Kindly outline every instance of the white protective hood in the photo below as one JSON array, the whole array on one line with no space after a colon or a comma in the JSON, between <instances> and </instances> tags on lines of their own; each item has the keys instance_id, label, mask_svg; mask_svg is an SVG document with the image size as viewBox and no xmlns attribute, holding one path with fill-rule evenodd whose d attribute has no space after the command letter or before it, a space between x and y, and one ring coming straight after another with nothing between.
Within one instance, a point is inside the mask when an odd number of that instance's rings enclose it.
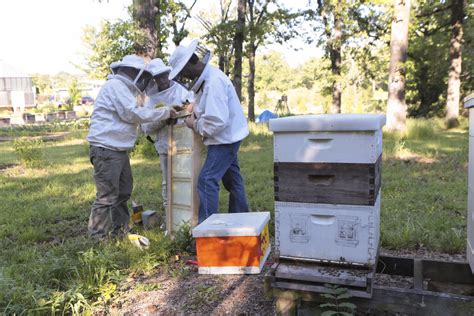
<instances>
[{"instance_id":1,"label":"white protective hood","mask_svg":"<svg viewBox=\"0 0 474 316\"><path fill-rule=\"evenodd\" d=\"M161 74L167 72L169 72L173 69L169 66L166 66L163 61L159 58L155 58L147 64L146 69L154 77Z\"/></svg>"},{"instance_id":2,"label":"white protective hood","mask_svg":"<svg viewBox=\"0 0 474 316\"><path fill-rule=\"evenodd\" d=\"M155 58L147 64L146 70L151 73L152 76L154 77L164 73L169 72L171 71L171 67L165 65L163 61L159 58ZM157 86L154 80L151 80L149 84L146 89L146 95L150 95L158 93L157 88Z\"/></svg>"},{"instance_id":3,"label":"white protective hood","mask_svg":"<svg viewBox=\"0 0 474 316\"><path fill-rule=\"evenodd\" d=\"M195 39L187 46L179 45L170 57L170 64L172 68L169 77L170 80L174 80L183 85L190 90L196 90L196 81L200 79L197 78L191 82L187 83L179 77L180 73L194 54L197 56L199 61L206 65L208 64L211 58L211 54L210 50L199 44L199 40Z\"/></svg>"},{"instance_id":4,"label":"white protective hood","mask_svg":"<svg viewBox=\"0 0 474 316\"><path fill-rule=\"evenodd\" d=\"M121 77L128 81L136 88L139 93L143 92L148 84L140 81L143 80L144 73L147 72L147 66L144 59L136 55L126 55L122 60L111 63L110 67L113 74L117 74L117 70L121 67L128 67L133 68L138 70L137 75L133 78L129 78L121 75ZM150 73L150 77L148 81L152 78Z\"/></svg>"}]
</instances>

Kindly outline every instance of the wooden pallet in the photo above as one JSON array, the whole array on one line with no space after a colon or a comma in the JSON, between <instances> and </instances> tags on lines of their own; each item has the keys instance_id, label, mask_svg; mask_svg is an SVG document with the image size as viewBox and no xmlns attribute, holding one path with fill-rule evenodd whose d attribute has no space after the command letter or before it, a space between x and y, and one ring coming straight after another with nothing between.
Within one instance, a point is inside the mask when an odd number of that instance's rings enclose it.
<instances>
[{"instance_id":1,"label":"wooden pallet","mask_svg":"<svg viewBox=\"0 0 474 316\"><path fill-rule=\"evenodd\" d=\"M355 297L370 298L372 295L372 285L376 267L368 268L361 266L337 265L320 262L308 262L284 260L279 259L279 262L274 264L271 269L269 277L272 287L283 289L298 290L319 293L331 293L331 289L324 284L335 284L348 289L348 292Z\"/></svg>"},{"instance_id":2,"label":"wooden pallet","mask_svg":"<svg viewBox=\"0 0 474 316\"><path fill-rule=\"evenodd\" d=\"M353 297L348 300L356 305L359 310L363 310L370 315L452 315L474 315L474 276L467 262L448 262L436 260L393 257L394 256L380 256L378 261L377 274L399 275L413 278L412 288L406 289L373 285L371 289L372 293L371 299L358 296L351 285L343 285ZM316 315L321 312L319 305L328 301L320 293L327 293L329 288L321 289L307 282L303 284L298 280L287 280L281 283L275 271L279 268L275 265L265 276L265 291L268 296L276 298L277 313L281 315ZM464 294L448 293L462 290L466 292L469 288L472 292L468 295Z\"/></svg>"}]
</instances>

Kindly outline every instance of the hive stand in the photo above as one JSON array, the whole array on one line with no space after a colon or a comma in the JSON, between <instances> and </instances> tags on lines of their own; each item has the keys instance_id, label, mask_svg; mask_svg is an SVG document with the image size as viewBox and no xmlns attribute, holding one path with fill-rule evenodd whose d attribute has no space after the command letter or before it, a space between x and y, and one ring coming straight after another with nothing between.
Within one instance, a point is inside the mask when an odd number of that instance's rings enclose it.
<instances>
[{"instance_id":1,"label":"hive stand","mask_svg":"<svg viewBox=\"0 0 474 316\"><path fill-rule=\"evenodd\" d=\"M352 297L371 298L373 289L373 281L375 276L376 266L367 267L363 266L354 266L324 262L303 262L300 260L292 260L279 258L278 262L273 264L267 277L272 287L280 289L293 290L321 293L331 293L332 290L325 284L332 284L345 288Z\"/></svg>"},{"instance_id":2,"label":"hive stand","mask_svg":"<svg viewBox=\"0 0 474 316\"><path fill-rule=\"evenodd\" d=\"M168 206L166 212L166 226L169 233L176 231L184 223L188 223L192 227L196 226L198 222L199 200L197 189L197 181L202 165L202 151L203 145L201 136L197 134L181 122L177 124L169 126L168 157L167 191L168 195Z\"/></svg>"},{"instance_id":3,"label":"hive stand","mask_svg":"<svg viewBox=\"0 0 474 316\"><path fill-rule=\"evenodd\" d=\"M365 298L354 291L354 284L341 284L341 287L346 288L352 297L344 300L356 304L358 312L369 315L474 315L474 277L467 262L453 262L416 258L408 258L389 256L380 256L378 260L377 274L408 277L412 282L412 288L400 288L389 286L372 285L372 299ZM285 270L280 268L281 263L276 263L265 277L264 285L266 295L276 299L277 315L317 315L321 313L320 304L329 302L320 293L324 292L329 293L330 289L310 280L303 282L294 278L302 279L304 275L300 270L296 275L284 274ZM342 275L344 272L342 268L335 275Z\"/></svg>"}]
</instances>

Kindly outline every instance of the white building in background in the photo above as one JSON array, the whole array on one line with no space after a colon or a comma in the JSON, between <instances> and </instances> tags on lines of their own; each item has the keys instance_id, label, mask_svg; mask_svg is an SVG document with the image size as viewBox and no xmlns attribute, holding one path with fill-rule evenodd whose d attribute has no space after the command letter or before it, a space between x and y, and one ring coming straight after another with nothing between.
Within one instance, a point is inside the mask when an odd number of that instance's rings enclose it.
<instances>
[{"instance_id":1,"label":"white building in background","mask_svg":"<svg viewBox=\"0 0 474 316\"><path fill-rule=\"evenodd\" d=\"M105 82L106 81L100 80L91 80L85 79L78 81L78 86L82 97L90 97L95 100L98 94L100 89ZM64 87L54 89L54 97L57 102L65 102L70 97L69 92L69 88Z\"/></svg>"},{"instance_id":2,"label":"white building in background","mask_svg":"<svg viewBox=\"0 0 474 316\"><path fill-rule=\"evenodd\" d=\"M105 82L104 80L82 80L80 81L81 95L84 96L89 96L93 98L94 99L96 99L100 89Z\"/></svg>"},{"instance_id":3,"label":"white building in background","mask_svg":"<svg viewBox=\"0 0 474 316\"><path fill-rule=\"evenodd\" d=\"M35 91L33 85L31 76L13 67L2 60L0 60L0 108L12 108L16 112L18 111L23 112L25 107L33 107L35 104Z\"/></svg>"}]
</instances>

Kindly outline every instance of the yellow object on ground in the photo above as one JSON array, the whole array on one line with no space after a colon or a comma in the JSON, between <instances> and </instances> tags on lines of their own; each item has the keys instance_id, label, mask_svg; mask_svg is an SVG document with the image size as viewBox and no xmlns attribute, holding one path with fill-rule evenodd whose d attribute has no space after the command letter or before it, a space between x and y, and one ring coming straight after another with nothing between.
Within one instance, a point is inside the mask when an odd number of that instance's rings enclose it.
<instances>
[{"instance_id":1,"label":"yellow object on ground","mask_svg":"<svg viewBox=\"0 0 474 316\"><path fill-rule=\"evenodd\" d=\"M143 236L136 234L128 234L127 236L131 243L141 249L146 249L149 247L150 243L149 239Z\"/></svg>"}]
</instances>

